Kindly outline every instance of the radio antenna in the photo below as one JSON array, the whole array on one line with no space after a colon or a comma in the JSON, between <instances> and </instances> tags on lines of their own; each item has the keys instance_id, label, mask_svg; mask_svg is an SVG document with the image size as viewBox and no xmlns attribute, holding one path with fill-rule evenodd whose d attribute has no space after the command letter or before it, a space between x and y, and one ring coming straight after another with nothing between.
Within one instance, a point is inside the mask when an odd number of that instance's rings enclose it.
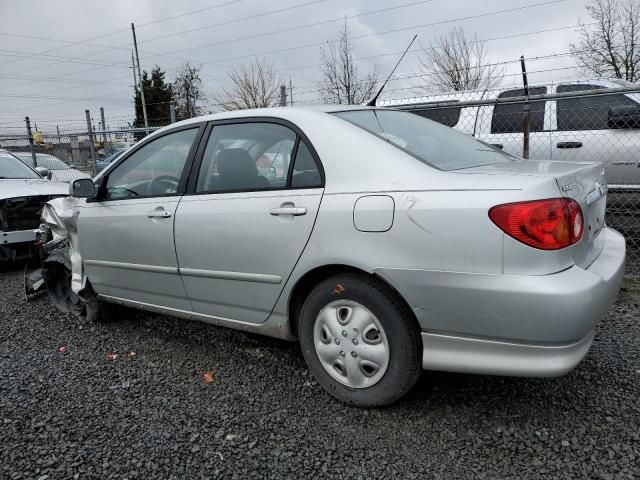
<instances>
[{"instance_id":1,"label":"radio antenna","mask_svg":"<svg viewBox=\"0 0 640 480\"><path fill-rule=\"evenodd\" d=\"M394 73L416 39L418 35L416 33L406 49L385 81L377 93L366 105L369 106L375 106L378 98L386 86L391 77Z\"/></svg>"}]
</instances>

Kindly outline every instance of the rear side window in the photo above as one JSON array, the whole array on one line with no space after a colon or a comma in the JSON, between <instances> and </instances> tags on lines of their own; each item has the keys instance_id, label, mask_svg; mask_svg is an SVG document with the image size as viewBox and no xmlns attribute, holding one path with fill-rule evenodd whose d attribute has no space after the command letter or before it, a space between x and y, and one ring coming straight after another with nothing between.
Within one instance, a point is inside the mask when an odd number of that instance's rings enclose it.
<instances>
[{"instance_id":1,"label":"rear side window","mask_svg":"<svg viewBox=\"0 0 640 480\"><path fill-rule=\"evenodd\" d=\"M523 131L524 117L524 102L501 104L496 104L493 111L491 129L491 133L515 133ZM545 101L530 102L530 132L538 132L544 130L544 121ZM497 97L500 99L520 97L525 95L524 89L516 89L503 92ZM530 95L539 95L547 93L547 87L532 87L528 89Z\"/></svg>"},{"instance_id":2,"label":"rear side window","mask_svg":"<svg viewBox=\"0 0 640 480\"><path fill-rule=\"evenodd\" d=\"M611 107L624 106L638 106L638 103L623 94L613 94L609 95L564 99L558 99L556 108L557 114L557 128L559 131L604 130L608 129L608 112ZM599 85L583 84L576 84L572 85L561 85L557 87L557 93L577 92L605 88Z\"/></svg>"},{"instance_id":3,"label":"rear side window","mask_svg":"<svg viewBox=\"0 0 640 480\"><path fill-rule=\"evenodd\" d=\"M448 171L506 162L514 161L515 158L495 148L482 143L463 133L407 112L388 110L371 110L357 110L334 113L335 115L365 130L423 162L438 169Z\"/></svg>"},{"instance_id":4,"label":"rear side window","mask_svg":"<svg viewBox=\"0 0 640 480\"><path fill-rule=\"evenodd\" d=\"M293 130L280 124L264 122L245 122L243 123L217 125L213 127L203 156L196 187L196 193L217 193L283 189L290 187L305 188L322 187L322 179L318 166L309 149Z\"/></svg>"},{"instance_id":5,"label":"rear side window","mask_svg":"<svg viewBox=\"0 0 640 480\"><path fill-rule=\"evenodd\" d=\"M436 108L419 108L407 110L414 114L437 122L450 127L454 127L459 123L462 108L458 106L446 106L448 107Z\"/></svg>"},{"instance_id":6,"label":"rear side window","mask_svg":"<svg viewBox=\"0 0 640 480\"><path fill-rule=\"evenodd\" d=\"M321 175L317 165L309 149L304 142L300 141L296 155L291 180L291 186L299 188L307 188L322 187L322 182Z\"/></svg>"}]
</instances>

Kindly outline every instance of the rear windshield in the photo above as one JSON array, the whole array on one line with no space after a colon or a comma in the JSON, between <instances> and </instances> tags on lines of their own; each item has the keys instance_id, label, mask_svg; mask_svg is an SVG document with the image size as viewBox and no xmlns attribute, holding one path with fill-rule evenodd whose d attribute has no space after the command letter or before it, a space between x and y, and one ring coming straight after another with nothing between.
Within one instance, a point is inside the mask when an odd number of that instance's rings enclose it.
<instances>
[{"instance_id":1,"label":"rear windshield","mask_svg":"<svg viewBox=\"0 0 640 480\"><path fill-rule=\"evenodd\" d=\"M494 147L478 141L467 135L435 122L410 113L390 110L372 110L339 111L335 115L371 133L411 155L424 163L441 170L447 171L515 161L516 158Z\"/></svg>"}]
</instances>

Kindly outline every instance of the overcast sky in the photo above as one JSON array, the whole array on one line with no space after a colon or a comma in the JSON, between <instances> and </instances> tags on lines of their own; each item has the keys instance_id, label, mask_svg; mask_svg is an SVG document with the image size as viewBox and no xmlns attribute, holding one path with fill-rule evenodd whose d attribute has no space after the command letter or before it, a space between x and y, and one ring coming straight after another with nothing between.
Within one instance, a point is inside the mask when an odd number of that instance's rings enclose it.
<instances>
[{"instance_id":1,"label":"overcast sky","mask_svg":"<svg viewBox=\"0 0 640 480\"><path fill-rule=\"evenodd\" d=\"M206 91L214 92L225 83L225 70L232 64L247 62L254 56L268 60L287 82L292 78L294 102L318 102L319 66L322 43L336 38L338 28L346 15L354 38L353 45L356 58L368 57L358 63L362 73L375 65L385 77L413 35L418 34L418 41L394 76L418 74L419 45L427 46L438 36L460 26L470 36L486 39L490 58L497 62L517 60L521 54L529 59L530 82L577 78L580 73L571 57L565 55L549 59L534 58L568 53L570 43L576 41L575 26L580 19L585 20L585 0L429 0L366 1L362 0L230 0L113 0L97 2L88 0L28 1L0 0L0 134L20 131L26 114L43 131L75 127L84 122L84 110L89 107L97 125L100 105L105 108L108 126L115 128L133 119L130 22L136 23L142 69L149 69L157 64L166 71L169 82L186 59L201 66ZM418 79L393 80L387 87L386 97L398 98L414 96ZM519 63L507 64L505 84L518 82Z\"/></svg>"}]
</instances>

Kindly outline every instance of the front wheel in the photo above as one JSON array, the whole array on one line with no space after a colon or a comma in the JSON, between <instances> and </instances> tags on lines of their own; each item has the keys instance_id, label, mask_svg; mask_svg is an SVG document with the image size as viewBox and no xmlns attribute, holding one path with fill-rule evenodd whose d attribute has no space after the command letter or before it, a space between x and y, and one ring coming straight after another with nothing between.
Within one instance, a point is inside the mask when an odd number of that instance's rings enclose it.
<instances>
[{"instance_id":1,"label":"front wheel","mask_svg":"<svg viewBox=\"0 0 640 480\"><path fill-rule=\"evenodd\" d=\"M316 379L333 396L347 403L359 406L382 406L390 404L402 397L414 386L421 372L421 360L422 348L419 329L415 320L406 306L388 286L370 276L355 274L340 274L323 281L313 289L304 303L298 325L299 340L305 360Z\"/></svg>"}]
</instances>

